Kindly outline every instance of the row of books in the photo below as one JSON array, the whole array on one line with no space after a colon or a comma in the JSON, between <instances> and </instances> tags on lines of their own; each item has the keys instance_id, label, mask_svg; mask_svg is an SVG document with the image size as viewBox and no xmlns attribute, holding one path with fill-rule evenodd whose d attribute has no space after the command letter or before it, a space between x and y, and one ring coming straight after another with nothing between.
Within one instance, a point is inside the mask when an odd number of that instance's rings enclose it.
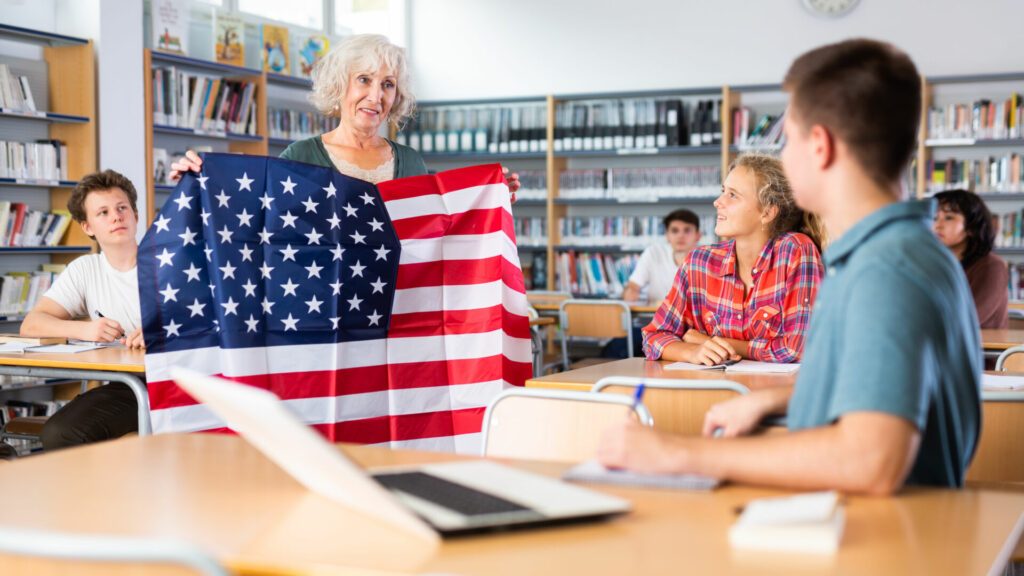
<instances>
[{"instance_id":1,"label":"row of books","mask_svg":"<svg viewBox=\"0 0 1024 576\"><path fill-rule=\"evenodd\" d=\"M566 102L558 104L555 111L556 122L554 140L554 151L594 150L649 149L666 147L711 145L721 142L720 100L702 100L693 105L680 99L663 99L641 98L637 99L613 99L597 101Z\"/></svg>"},{"instance_id":2,"label":"row of books","mask_svg":"<svg viewBox=\"0 0 1024 576\"><path fill-rule=\"evenodd\" d=\"M719 165L658 168L613 168L605 170L567 170L560 174L559 197L569 199L611 199L621 201L656 201L662 199L697 198L711 198L717 195L721 185L721 169Z\"/></svg>"},{"instance_id":3,"label":"row of books","mask_svg":"<svg viewBox=\"0 0 1024 576\"><path fill-rule=\"evenodd\" d=\"M1023 138L1024 134L1021 129L1021 117L1024 112L1024 105L1019 94L1013 93L1007 99L1000 101L981 99L970 103L954 104L938 107L930 107L928 115L928 138L933 139L967 138L984 139Z\"/></svg>"},{"instance_id":4,"label":"row of books","mask_svg":"<svg viewBox=\"0 0 1024 576\"><path fill-rule=\"evenodd\" d=\"M529 247L546 246L548 242L547 219L543 217L516 217L514 222L517 245Z\"/></svg>"},{"instance_id":5,"label":"row of books","mask_svg":"<svg viewBox=\"0 0 1024 576\"><path fill-rule=\"evenodd\" d=\"M521 187L516 194L518 200L546 200L547 196L547 174L546 170L516 170L519 177Z\"/></svg>"},{"instance_id":6,"label":"row of books","mask_svg":"<svg viewBox=\"0 0 1024 576\"><path fill-rule=\"evenodd\" d=\"M171 66L153 68L153 105L154 123L158 124L217 133L230 132L240 134L256 135L257 117L256 110L255 83L245 81L191 74Z\"/></svg>"},{"instance_id":7,"label":"row of books","mask_svg":"<svg viewBox=\"0 0 1024 576\"><path fill-rule=\"evenodd\" d=\"M0 246L15 246L20 247L43 246L55 246L59 244L72 221L70 212L60 209L49 212L31 209L25 203L5 201L0 201Z\"/></svg>"},{"instance_id":8,"label":"row of books","mask_svg":"<svg viewBox=\"0 0 1024 576\"><path fill-rule=\"evenodd\" d=\"M997 157L989 157L982 159L962 159L933 160L929 161L926 170L927 190L932 193L950 189L966 189L980 193L1020 193L1024 191L1021 180L1022 172L1024 172L1024 156L1015 153Z\"/></svg>"},{"instance_id":9,"label":"row of books","mask_svg":"<svg viewBox=\"0 0 1024 576\"><path fill-rule=\"evenodd\" d=\"M68 155L67 146L61 140L38 140L34 142L0 141L0 178L8 178L46 180L68 180Z\"/></svg>"},{"instance_id":10,"label":"row of books","mask_svg":"<svg viewBox=\"0 0 1024 576\"><path fill-rule=\"evenodd\" d=\"M545 104L523 104L521 105L457 107L427 107L422 109L396 137L398 143L407 145L424 153L508 153L545 152L547 148L547 109Z\"/></svg>"},{"instance_id":11,"label":"row of books","mask_svg":"<svg viewBox=\"0 0 1024 576\"><path fill-rule=\"evenodd\" d=\"M783 143L783 134L784 114L764 114L755 120L756 116L749 108L743 107L733 109L733 142L741 149L773 149L780 148Z\"/></svg>"},{"instance_id":12,"label":"row of books","mask_svg":"<svg viewBox=\"0 0 1024 576\"><path fill-rule=\"evenodd\" d=\"M1024 263L1007 262L1009 273L1009 300L1024 300Z\"/></svg>"},{"instance_id":13,"label":"row of books","mask_svg":"<svg viewBox=\"0 0 1024 576\"><path fill-rule=\"evenodd\" d=\"M0 277L0 315L6 316L19 315L26 313L34 307L39 297L46 293L55 280L58 274L63 271L65 265L57 264L43 264L40 271L30 272L9 272Z\"/></svg>"},{"instance_id":14,"label":"row of books","mask_svg":"<svg viewBox=\"0 0 1024 576\"><path fill-rule=\"evenodd\" d=\"M534 252L527 254L525 253L520 255L521 261L521 267L524 277L525 286L527 290L542 290L546 289L547 283L547 254L543 252Z\"/></svg>"},{"instance_id":15,"label":"row of books","mask_svg":"<svg viewBox=\"0 0 1024 576\"><path fill-rule=\"evenodd\" d=\"M0 109L27 112L33 112L37 110L29 82L27 77L22 75L14 75L7 64L0 63Z\"/></svg>"},{"instance_id":16,"label":"row of books","mask_svg":"<svg viewBox=\"0 0 1024 576\"><path fill-rule=\"evenodd\" d=\"M662 216L603 216L599 217L577 217L559 218L558 225L562 244L591 247L610 246L620 246L631 249L642 249L653 243L664 241L664 228ZM710 243L718 241L714 233L716 219L714 214L701 214L700 219L701 243Z\"/></svg>"},{"instance_id":17,"label":"row of books","mask_svg":"<svg viewBox=\"0 0 1024 576\"><path fill-rule=\"evenodd\" d=\"M556 261L556 290L569 292L576 296L587 296L616 298L620 296L639 258L639 254L615 255L598 252L585 252L568 251L558 254Z\"/></svg>"},{"instance_id":18,"label":"row of books","mask_svg":"<svg viewBox=\"0 0 1024 576\"><path fill-rule=\"evenodd\" d=\"M992 213L997 222L997 226L995 242L995 247L1000 248L1019 248L1024 247L1024 210L1017 210L1017 211L1002 213Z\"/></svg>"},{"instance_id":19,"label":"row of books","mask_svg":"<svg viewBox=\"0 0 1024 576\"><path fill-rule=\"evenodd\" d=\"M269 137L292 140L299 140L312 137L330 131L336 127L336 120L318 113L290 109L268 108Z\"/></svg>"}]
</instances>

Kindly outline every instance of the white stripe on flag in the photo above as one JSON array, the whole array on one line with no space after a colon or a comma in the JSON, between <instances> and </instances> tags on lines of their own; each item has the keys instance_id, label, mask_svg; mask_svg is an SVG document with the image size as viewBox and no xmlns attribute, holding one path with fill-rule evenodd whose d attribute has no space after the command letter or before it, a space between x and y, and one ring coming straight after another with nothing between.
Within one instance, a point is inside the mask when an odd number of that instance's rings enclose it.
<instances>
[{"instance_id":1,"label":"white stripe on flag","mask_svg":"<svg viewBox=\"0 0 1024 576\"><path fill-rule=\"evenodd\" d=\"M475 209L483 209L504 208L511 213L509 190L505 184L490 184L479 186L475 186L441 195L431 194L410 198L392 200L384 203L392 221L428 215L452 215Z\"/></svg>"},{"instance_id":2,"label":"white stripe on flag","mask_svg":"<svg viewBox=\"0 0 1024 576\"><path fill-rule=\"evenodd\" d=\"M470 384L391 390L334 397L324 397L281 400L302 422L312 425L354 421L378 417L385 414L391 416L451 411L485 407L502 391L511 385L499 380ZM154 410L151 415L154 432L175 430L194 431L225 427L225 423L204 405L198 404Z\"/></svg>"},{"instance_id":3,"label":"white stripe on flag","mask_svg":"<svg viewBox=\"0 0 1024 576\"><path fill-rule=\"evenodd\" d=\"M482 433L471 433L452 436L390 441L371 445L387 448L454 453L468 455L480 456L482 451Z\"/></svg>"},{"instance_id":4,"label":"white stripe on flag","mask_svg":"<svg viewBox=\"0 0 1024 576\"><path fill-rule=\"evenodd\" d=\"M155 382L170 380L170 369L174 366L185 366L204 374L221 374L231 377L241 377L253 375L335 370L389 364L394 364L483 358L503 354L514 362L530 362L532 357L528 338L514 338L499 330L483 333L455 334L327 344L316 344L226 349L211 347L180 351L147 354L145 358L147 378Z\"/></svg>"},{"instance_id":5,"label":"white stripe on flag","mask_svg":"<svg viewBox=\"0 0 1024 576\"><path fill-rule=\"evenodd\" d=\"M486 309L502 304L510 313L521 316L527 316L528 302L522 293L508 287L500 279L492 282L483 284L434 286L396 290L392 310L392 314L462 310Z\"/></svg>"},{"instance_id":6,"label":"white stripe on flag","mask_svg":"<svg viewBox=\"0 0 1024 576\"><path fill-rule=\"evenodd\" d=\"M402 240L401 247L400 265L413 264L451 260L472 260L503 256L506 260L519 266L518 251L513 241L502 230L490 233L475 235L451 235L434 238Z\"/></svg>"}]
</instances>

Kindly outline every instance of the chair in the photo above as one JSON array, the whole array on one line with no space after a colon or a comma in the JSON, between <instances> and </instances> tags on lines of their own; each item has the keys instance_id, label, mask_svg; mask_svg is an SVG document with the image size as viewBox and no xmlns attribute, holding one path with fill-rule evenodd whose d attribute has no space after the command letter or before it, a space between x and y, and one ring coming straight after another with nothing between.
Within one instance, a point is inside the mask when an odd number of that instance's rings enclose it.
<instances>
[{"instance_id":1,"label":"chair","mask_svg":"<svg viewBox=\"0 0 1024 576\"><path fill-rule=\"evenodd\" d=\"M631 417L646 426L653 426L653 421L646 407L641 403L634 407L632 396L531 388L510 388L494 399L485 411L482 432L482 456L566 462L580 462L594 457L603 429Z\"/></svg>"},{"instance_id":2,"label":"chair","mask_svg":"<svg viewBox=\"0 0 1024 576\"><path fill-rule=\"evenodd\" d=\"M681 435L695 436L701 434L705 415L712 405L738 396L748 394L750 389L735 382L723 380L648 378L610 376L598 380L590 390L595 393L631 394L641 382L645 385L644 402L650 409L658 430Z\"/></svg>"},{"instance_id":3,"label":"chair","mask_svg":"<svg viewBox=\"0 0 1024 576\"><path fill-rule=\"evenodd\" d=\"M578 368L612 360L608 359L590 358L570 366L568 347L570 337L585 337L606 339L615 338L627 338L627 357L631 357L633 349L632 318L630 308L625 302L616 300L589 300L571 299L561 302L559 309L559 317L562 336L561 340L563 369Z\"/></svg>"},{"instance_id":4,"label":"chair","mask_svg":"<svg viewBox=\"0 0 1024 576\"><path fill-rule=\"evenodd\" d=\"M967 471L966 481L975 482L1024 483L1024 444L1020 440L1024 435L1024 420L1021 416L1024 405L1024 395L1019 392L982 391L982 429L974 457Z\"/></svg>"},{"instance_id":5,"label":"chair","mask_svg":"<svg viewBox=\"0 0 1024 576\"><path fill-rule=\"evenodd\" d=\"M184 542L134 537L62 533L28 529L0 528L0 565L5 565L4 574L70 573L83 574L139 573L142 565L153 571L160 567L167 567L158 574L182 573L212 576L227 576L228 572L213 559L197 548ZM181 570L169 571L172 566Z\"/></svg>"},{"instance_id":6,"label":"chair","mask_svg":"<svg viewBox=\"0 0 1024 576\"><path fill-rule=\"evenodd\" d=\"M995 370L999 371L1018 372L1024 372L1024 354L1020 354L1024 351L1024 346L1014 346L1003 351L998 357L996 363Z\"/></svg>"}]
</instances>

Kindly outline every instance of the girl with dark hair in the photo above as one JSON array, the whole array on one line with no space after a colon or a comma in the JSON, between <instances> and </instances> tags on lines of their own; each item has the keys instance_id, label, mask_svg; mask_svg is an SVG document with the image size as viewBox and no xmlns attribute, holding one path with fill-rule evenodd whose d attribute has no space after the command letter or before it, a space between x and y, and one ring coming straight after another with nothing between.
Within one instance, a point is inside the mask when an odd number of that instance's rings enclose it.
<instances>
[{"instance_id":1,"label":"girl with dark hair","mask_svg":"<svg viewBox=\"0 0 1024 576\"><path fill-rule=\"evenodd\" d=\"M1008 271L1006 263L992 252L995 236L993 217L982 200L976 194L963 190L950 190L933 195L938 204L934 219L933 230L940 241L953 252L965 271L974 299L981 328L1008 328Z\"/></svg>"}]
</instances>

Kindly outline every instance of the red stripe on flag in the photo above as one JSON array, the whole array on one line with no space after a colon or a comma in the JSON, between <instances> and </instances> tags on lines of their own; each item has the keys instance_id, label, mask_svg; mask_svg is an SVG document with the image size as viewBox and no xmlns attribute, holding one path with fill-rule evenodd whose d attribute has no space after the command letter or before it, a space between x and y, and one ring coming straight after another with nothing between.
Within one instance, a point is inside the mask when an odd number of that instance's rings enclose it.
<instances>
[{"instance_id":1,"label":"red stripe on flag","mask_svg":"<svg viewBox=\"0 0 1024 576\"><path fill-rule=\"evenodd\" d=\"M500 304L492 307L467 310L453 310L396 314L392 315L389 330L389 337L417 337L459 334L486 333L501 329L509 336L517 338L529 338L529 318L511 313Z\"/></svg>"},{"instance_id":2,"label":"red stripe on flag","mask_svg":"<svg viewBox=\"0 0 1024 576\"><path fill-rule=\"evenodd\" d=\"M314 424L313 427L330 440L336 442L362 443L367 444L450 436L480 432L485 408L471 408L461 410L390 416L384 416L331 424Z\"/></svg>"},{"instance_id":3,"label":"red stripe on flag","mask_svg":"<svg viewBox=\"0 0 1024 576\"><path fill-rule=\"evenodd\" d=\"M238 377L217 376L269 390L284 399L332 397L392 390L467 384L504 379L514 385L523 385L532 374L532 366L528 363L512 361L501 354L485 358L428 362L417 362L335 370L257 375ZM147 383L153 410L196 405L196 401L173 382L169 380Z\"/></svg>"},{"instance_id":4,"label":"red stripe on flag","mask_svg":"<svg viewBox=\"0 0 1024 576\"><path fill-rule=\"evenodd\" d=\"M525 286L521 272L516 264L508 261L501 255L475 260L448 260L400 265L396 281L396 289L406 289L438 286L483 284L503 280L506 286L525 295Z\"/></svg>"},{"instance_id":5,"label":"red stripe on flag","mask_svg":"<svg viewBox=\"0 0 1024 576\"><path fill-rule=\"evenodd\" d=\"M385 202L428 195L446 193L483 185L506 183L499 164L485 164L442 173L433 175L425 175L382 182L376 185L382 197Z\"/></svg>"},{"instance_id":6,"label":"red stripe on flag","mask_svg":"<svg viewBox=\"0 0 1024 576\"><path fill-rule=\"evenodd\" d=\"M403 240L437 238L447 235L478 235L504 231L509 238L514 240L514 222L511 214L502 207L484 209L474 209L448 216L442 215L428 215L411 217L393 221L394 227L399 238Z\"/></svg>"}]
</instances>

